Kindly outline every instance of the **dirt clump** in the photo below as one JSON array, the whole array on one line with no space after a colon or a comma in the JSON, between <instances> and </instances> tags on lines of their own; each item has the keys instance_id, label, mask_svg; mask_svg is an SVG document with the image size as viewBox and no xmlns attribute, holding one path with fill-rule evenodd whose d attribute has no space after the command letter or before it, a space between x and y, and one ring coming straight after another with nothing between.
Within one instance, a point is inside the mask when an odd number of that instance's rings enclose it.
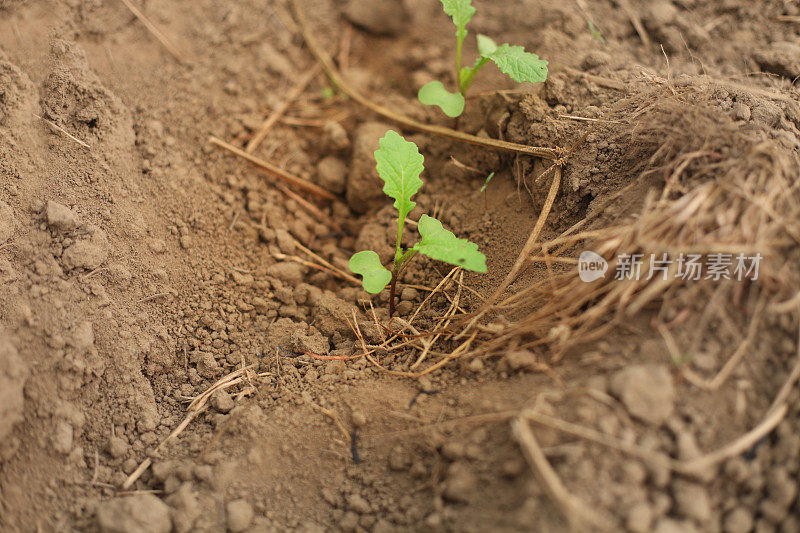
<instances>
[{"instance_id":1,"label":"dirt clump","mask_svg":"<svg viewBox=\"0 0 800 533\"><path fill-rule=\"evenodd\" d=\"M96 511L96 518L98 529L104 533L169 533L172 529L169 507L157 497L151 494L142 494L115 499L101 504Z\"/></svg>"},{"instance_id":2,"label":"dirt clump","mask_svg":"<svg viewBox=\"0 0 800 533\"><path fill-rule=\"evenodd\" d=\"M407 13L403 2L393 2L389 0L380 0L367 4L354 0L350 0L344 8L344 14L350 22L376 35L395 36L402 30L407 20Z\"/></svg>"},{"instance_id":3,"label":"dirt clump","mask_svg":"<svg viewBox=\"0 0 800 533\"><path fill-rule=\"evenodd\" d=\"M3 407L0 413L0 438L5 439L16 423L22 420L23 394L23 389L29 370L20 358L19 354L8 336L8 332L3 332L0 342L0 379L2 383L2 399L0 403Z\"/></svg>"},{"instance_id":4,"label":"dirt clump","mask_svg":"<svg viewBox=\"0 0 800 533\"><path fill-rule=\"evenodd\" d=\"M791 80L794 80L800 77L800 61L797 60L800 55L800 47L797 43L791 42L779 42L774 44L768 49L759 51L754 54L754 58L756 62L763 71L783 76Z\"/></svg>"}]
</instances>

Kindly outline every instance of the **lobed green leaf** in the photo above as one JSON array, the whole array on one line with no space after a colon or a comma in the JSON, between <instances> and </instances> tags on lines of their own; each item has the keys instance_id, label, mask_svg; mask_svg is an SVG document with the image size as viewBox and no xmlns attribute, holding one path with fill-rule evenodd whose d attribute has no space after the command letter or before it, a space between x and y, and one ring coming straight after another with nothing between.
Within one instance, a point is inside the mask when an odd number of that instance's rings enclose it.
<instances>
[{"instance_id":1,"label":"lobed green leaf","mask_svg":"<svg viewBox=\"0 0 800 533\"><path fill-rule=\"evenodd\" d=\"M371 250L356 252L351 258L348 265L350 270L354 273L362 276L362 284L365 291L372 294L376 294L381 292L391 280L391 272L381 264L378 254Z\"/></svg>"},{"instance_id":2,"label":"lobed green leaf","mask_svg":"<svg viewBox=\"0 0 800 533\"><path fill-rule=\"evenodd\" d=\"M457 117L461 115L465 106L465 100L463 95L458 92L452 93L446 90L443 84L439 81L432 81L421 88L418 93L418 98L420 102L426 105L436 105L449 117Z\"/></svg>"},{"instance_id":3,"label":"lobed green leaf","mask_svg":"<svg viewBox=\"0 0 800 533\"><path fill-rule=\"evenodd\" d=\"M399 223L401 227L407 215L416 205L410 198L422 187L423 183L419 176L423 170L424 157L420 154L416 145L412 142L407 141L395 131L389 130L379 142L379 149L374 153L378 173L384 182L383 192L395 200L394 206L399 212Z\"/></svg>"},{"instance_id":4,"label":"lobed green leaf","mask_svg":"<svg viewBox=\"0 0 800 533\"><path fill-rule=\"evenodd\" d=\"M415 245L413 249L434 259L477 272L483 273L487 272L486 258L478 249L477 244L457 237L451 232L443 227L440 221L427 215L422 215L418 223L418 230L422 238L420 242Z\"/></svg>"},{"instance_id":5,"label":"lobed green leaf","mask_svg":"<svg viewBox=\"0 0 800 533\"><path fill-rule=\"evenodd\" d=\"M536 54L526 52L522 46L512 46L508 44L502 44L493 51L484 56L494 62L502 72L506 74L517 82L527 82L538 83L546 81L548 70L547 65L547 61L539 58ZM486 43L485 43L483 48L488 49Z\"/></svg>"},{"instance_id":6,"label":"lobed green leaf","mask_svg":"<svg viewBox=\"0 0 800 533\"><path fill-rule=\"evenodd\" d=\"M441 0L444 12L451 17L457 29L456 34L459 40L463 41L467 34L466 27L467 24L475 13L476 9L471 4L471 0Z\"/></svg>"}]
</instances>

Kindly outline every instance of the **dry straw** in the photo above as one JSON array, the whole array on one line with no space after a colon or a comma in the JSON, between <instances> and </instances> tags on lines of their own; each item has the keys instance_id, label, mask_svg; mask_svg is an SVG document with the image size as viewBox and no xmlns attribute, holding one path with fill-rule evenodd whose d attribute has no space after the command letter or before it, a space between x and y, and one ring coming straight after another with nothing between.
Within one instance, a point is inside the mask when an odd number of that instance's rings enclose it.
<instances>
[{"instance_id":1,"label":"dry straw","mask_svg":"<svg viewBox=\"0 0 800 533\"><path fill-rule=\"evenodd\" d=\"M709 85L686 84L679 88L663 85L623 101L611 117L631 126L608 124L599 133L625 149L619 167L629 169L620 182L618 194L610 194L605 206L593 210L596 219L588 217L553 240L540 243L528 254L547 265L551 276L516 292L494 308L519 316L502 334L481 345L482 350L501 351L512 343L533 348L548 347L557 361L568 349L600 338L646 309L656 311L654 326L676 350L675 355L692 352L711 328L725 327L741 348L732 355L737 362L760 334L777 321L775 303L795 301L800 287L797 252L800 241L800 170L796 153L758 131L737 125L710 101ZM617 281L611 277L591 283L581 282L574 268L557 270L557 259L588 248L609 259L609 272L614 272L619 254L644 254L643 272L647 272L649 254L667 252L673 259L682 253L760 253L762 257L758 281L712 280L687 281L675 276L676 262L666 278ZM600 224L599 220L608 205L640 196L639 207L626 206L623 217ZM711 380L692 380L709 388L718 388L736 365L729 365ZM797 325L796 305L780 308L790 314L780 322L791 330Z\"/></svg>"}]
</instances>

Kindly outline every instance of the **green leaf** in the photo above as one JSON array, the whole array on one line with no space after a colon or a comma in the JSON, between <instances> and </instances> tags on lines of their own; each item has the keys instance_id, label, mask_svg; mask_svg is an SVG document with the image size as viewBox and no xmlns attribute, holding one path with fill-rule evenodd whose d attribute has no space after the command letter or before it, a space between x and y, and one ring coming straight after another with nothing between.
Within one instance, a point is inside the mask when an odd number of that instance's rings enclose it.
<instances>
[{"instance_id":1,"label":"green leaf","mask_svg":"<svg viewBox=\"0 0 800 533\"><path fill-rule=\"evenodd\" d=\"M417 146L412 142L407 141L395 131L389 130L379 142L379 148L374 154L377 164L377 171L385 183L382 191L395 200L394 206L399 212L399 225L401 229L407 215L417 205L410 199L424 183L419 177L423 169L424 158L419 152Z\"/></svg>"},{"instance_id":2,"label":"green leaf","mask_svg":"<svg viewBox=\"0 0 800 533\"><path fill-rule=\"evenodd\" d=\"M548 71L547 66L547 61L541 59L535 54L526 52L522 46L512 46L508 44L502 44L493 52L486 56L494 62L502 72L506 74L517 82L528 82L537 83L546 81Z\"/></svg>"},{"instance_id":3,"label":"green leaf","mask_svg":"<svg viewBox=\"0 0 800 533\"><path fill-rule=\"evenodd\" d=\"M457 117L461 115L465 106L465 100L462 94L458 92L452 93L446 90L443 84L439 81L432 81L421 88L418 93L418 98L420 102L426 105L436 105L449 117Z\"/></svg>"},{"instance_id":4,"label":"green leaf","mask_svg":"<svg viewBox=\"0 0 800 533\"><path fill-rule=\"evenodd\" d=\"M495 173L496 172L491 172L486 179L480 190L480 192L484 192L488 186L490 181L494 177Z\"/></svg>"},{"instance_id":5,"label":"green leaf","mask_svg":"<svg viewBox=\"0 0 800 533\"><path fill-rule=\"evenodd\" d=\"M498 48L498 46L494 40L487 36L482 34L477 34L477 45L480 56L484 57L488 57L495 52Z\"/></svg>"},{"instance_id":6,"label":"green leaf","mask_svg":"<svg viewBox=\"0 0 800 533\"><path fill-rule=\"evenodd\" d=\"M362 276L362 284L365 291L372 294L376 294L381 292L391 280L391 272L381 264L378 254L371 250L356 252L349 261L349 269L354 273Z\"/></svg>"},{"instance_id":7,"label":"green leaf","mask_svg":"<svg viewBox=\"0 0 800 533\"><path fill-rule=\"evenodd\" d=\"M478 249L477 244L457 237L448 230L444 229L440 221L427 215L422 215L418 223L418 231L423 239L413 247L417 251L434 259L452 264L473 271L483 273L487 272L486 258Z\"/></svg>"},{"instance_id":8,"label":"green leaf","mask_svg":"<svg viewBox=\"0 0 800 533\"><path fill-rule=\"evenodd\" d=\"M471 0L440 0L443 6L444 12L450 16L457 29L456 34L459 40L463 41L467 34L466 25L475 13L476 9L471 4Z\"/></svg>"}]
</instances>

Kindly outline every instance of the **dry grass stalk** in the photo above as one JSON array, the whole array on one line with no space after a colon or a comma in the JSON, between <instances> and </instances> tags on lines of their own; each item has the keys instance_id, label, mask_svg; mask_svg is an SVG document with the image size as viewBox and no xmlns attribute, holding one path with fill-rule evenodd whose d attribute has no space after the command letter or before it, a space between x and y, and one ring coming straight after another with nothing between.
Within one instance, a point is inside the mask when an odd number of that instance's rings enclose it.
<instances>
[{"instance_id":1,"label":"dry grass stalk","mask_svg":"<svg viewBox=\"0 0 800 533\"><path fill-rule=\"evenodd\" d=\"M779 391L770 407L769 411L776 410L787 401L792 390L797 384L800 379L800 328L798 328L798 341L796 359L791 371L786 381Z\"/></svg>"},{"instance_id":2,"label":"dry grass stalk","mask_svg":"<svg viewBox=\"0 0 800 533\"><path fill-rule=\"evenodd\" d=\"M250 153L254 151L267 135L276 122L282 117L294 101L298 99L307 88L313 79L322 72L321 66L318 64L313 67L303 76L299 79L293 88L286 97L265 120L246 146L245 152Z\"/></svg>"},{"instance_id":3,"label":"dry grass stalk","mask_svg":"<svg viewBox=\"0 0 800 533\"><path fill-rule=\"evenodd\" d=\"M775 409L770 410L762 422L750 431L727 445L713 452L693 460L683 462L679 464L677 470L686 475L694 475L717 465L728 459L741 455L774 430L785 417L788 412L788 405L784 403Z\"/></svg>"},{"instance_id":4,"label":"dry grass stalk","mask_svg":"<svg viewBox=\"0 0 800 533\"><path fill-rule=\"evenodd\" d=\"M300 243L297 239L290 235L291 238L296 247L309 256L338 275L340 277L358 285L361 284L360 280L349 274L343 271Z\"/></svg>"},{"instance_id":5,"label":"dry grass stalk","mask_svg":"<svg viewBox=\"0 0 800 533\"><path fill-rule=\"evenodd\" d=\"M242 158L271 175L289 184L316 195L324 199L332 201L338 200L337 197L328 191L304 179L294 175L270 163L252 155L216 137L211 136L208 141Z\"/></svg>"},{"instance_id":6,"label":"dry grass stalk","mask_svg":"<svg viewBox=\"0 0 800 533\"><path fill-rule=\"evenodd\" d=\"M46 123L50 126L55 130L63 134L76 143L85 148L90 149L91 147L90 145L71 134L66 130L54 122L47 119L39 115L35 114L33 116L41 120Z\"/></svg>"},{"instance_id":7,"label":"dry grass stalk","mask_svg":"<svg viewBox=\"0 0 800 533\"><path fill-rule=\"evenodd\" d=\"M750 448L758 441L773 430L785 418L789 407L784 403L775 408L768 410L763 420L751 430L718 449L694 459L682 461L674 459L665 454L627 443L615 437L581 425L569 422L529 409L522 412L519 417L537 424L632 456L651 464L662 466L689 477L696 476L726 460L741 454Z\"/></svg>"},{"instance_id":8,"label":"dry grass stalk","mask_svg":"<svg viewBox=\"0 0 800 533\"><path fill-rule=\"evenodd\" d=\"M187 414L183 421L156 447L153 453L158 453L170 442L178 437L189 424L198 416L206 410L209 401L214 392L227 389L244 381L250 380L253 374L261 377L273 375L267 372L256 374L252 371L255 365L250 365L241 368L221 378L201 394L194 398L187 408ZM148 457L128 476L121 486L121 490L128 490L152 464L152 459Z\"/></svg>"},{"instance_id":9,"label":"dry grass stalk","mask_svg":"<svg viewBox=\"0 0 800 533\"><path fill-rule=\"evenodd\" d=\"M424 348L415 362L409 368L414 371L425 359L434 343L442 336L443 330L448 327L459 308L459 304L461 297L461 289L463 281L463 269L460 273L460 278L456 296L451 300L451 304L443 317L439 321L434 329L436 332L432 339L428 340L424 340Z\"/></svg>"},{"instance_id":10,"label":"dry grass stalk","mask_svg":"<svg viewBox=\"0 0 800 533\"><path fill-rule=\"evenodd\" d=\"M295 201L310 214L316 218L319 222L337 232L342 232L341 226L319 208L304 198L287 187L279 183L276 183L277 188L283 192L287 196Z\"/></svg>"},{"instance_id":11,"label":"dry grass stalk","mask_svg":"<svg viewBox=\"0 0 800 533\"><path fill-rule=\"evenodd\" d=\"M651 40L642 22L641 18L631 5L628 0L619 0L619 4L629 18L633 27L642 41L643 45L647 48L649 48L651 44Z\"/></svg>"},{"instance_id":12,"label":"dry grass stalk","mask_svg":"<svg viewBox=\"0 0 800 533\"><path fill-rule=\"evenodd\" d=\"M757 306L753 316L750 320L747 337L741 341L733 354L727 361L717 374L711 380L706 380L700 377L688 367L682 367L682 375L691 383L700 388L713 391L719 389L722 385L733 372L744 357L749 352L758 332L758 326L762 324L762 315L766 300L762 298Z\"/></svg>"},{"instance_id":13,"label":"dry grass stalk","mask_svg":"<svg viewBox=\"0 0 800 533\"><path fill-rule=\"evenodd\" d=\"M460 267L452 269L442 279L417 308L410 318L408 323L413 323L413 322L419 314L435 295L441 291L443 291L450 282L453 277L460 269Z\"/></svg>"},{"instance_id":14,"label":"dry grass stalk","mask_svg":"<svg viewBox=\"0 0 800 533\"><path fill-rule=\"evenodd\" d=\"M578 223L558 238L530 249L527 258L539 256L552 265L554 259L573 250L591 249L609 260L609 272L614 273L618 254L666 252L675 259L680 252L760 252L764 258L757 283L733 280L709 280L687 281L674 277L619 281L608 279L590 283L581 282L575 271L553 270L553 278L534 283L493 308L508 311L517 309L526 314L496 337L479 346L480 351L501 351L512 342L526 346L550 346L556 360L569 348L601 337L620 324L648 308L677 310L687 326L697 325L697 320L686 320L701 313L705 329L719 323L729 330L741 331L742 323L732 319L726 309L731 298L747 309L745 344L753 344L759 333L751 323L771 320L767 309L787 311L794 309L799 287L796 262L789 259L800 241L800 195L797 190L800 179L798 157L770 142L755 140L753 135L741 132L736 125L721 119L718 111L705 103L706 93L690 85L678 88L658 87L620 103L614 117L632 126L606 125L605 137L629 150L624 161L631 166L631 179L623 190L641 188L644 179L663 179L663 191L648 196L636 216L609 227L591 227L582 233L574 233L592 222ZM694 379L698 384L718 388L747 354L746 347L739 350L712 380ZM670 331L676 353L687 353L680 345L683 336ZM706 306L700 304L718 293L719 304Z\"/></svg>"},{"instance_id":15,"label":"dry grass stalk","mask_svg":"<svg viewBox=\"0 0 800 533\"><path fill-rule=\"evenodd\" d=\"M361 282L356 278L346 273L335 267L329 267L327 262L323 260L314 254L313 258L318 261L324 261L324 263L309 261L297 256L280 253L274 253L273 257L280 260L286 260L295 262L314 269L330 273L334 276L357 285L361 285Z\"/></svg>"},{"instance_id":16,"label":"dry grass stalk","mask_svg":"<svg viewBox=\"0 0 800 533\"><path fill-rule=\"evenodd\" d=\"M569 492L547 459L533 432L524 418L518 417L511 421L512 434L519 443L524 456L543 485L548 495L561 512L573 531L610 531L614 528L610 518L595 511Z\"/></svg>"},{"instance_id":17,"label":"dry grass stalk","mask_svg":"<svg viewBox=\"0 0 800 533\"><path fill-rule=\"evenodd\" d=\"M331 419L342 434L349 445L352 441L352 437L350 433L346 429L340 419L334 411L329 409L324 408L316 404L312 403L311 407L325 415Z\"/></svg>"},{"instance_id":18,"label":"dry grass stalk","mask_svg":"<svg viewBox=\"0 0 800 533\"><path fill-rule=\"evenodd\" d=\"M129 0L121 0L122 2L159 42L182 64L185 60L183 54L157 26L153 23Z\"/></svg>"},{"instance_id":19,"label":"dry grass stalk","mask_svg":"<svg viewBox=\"0 0 800 533\"><path fill-rule=\"evenodd\" d=\"M439 361L430 365L421 371L415 372L391 370L386 368L372 356L375 350L369 350L359 325L354 311L352 315L352 323L348 318L348 323L361 344L363 350L362 355L374 366L382 371L391 375L413 378L418 378L441 368L450 362L461 357L466 354L477 336L477 332L473 332L470 337L449 353L444 355Z\"/></svg>"}]
</instances>

